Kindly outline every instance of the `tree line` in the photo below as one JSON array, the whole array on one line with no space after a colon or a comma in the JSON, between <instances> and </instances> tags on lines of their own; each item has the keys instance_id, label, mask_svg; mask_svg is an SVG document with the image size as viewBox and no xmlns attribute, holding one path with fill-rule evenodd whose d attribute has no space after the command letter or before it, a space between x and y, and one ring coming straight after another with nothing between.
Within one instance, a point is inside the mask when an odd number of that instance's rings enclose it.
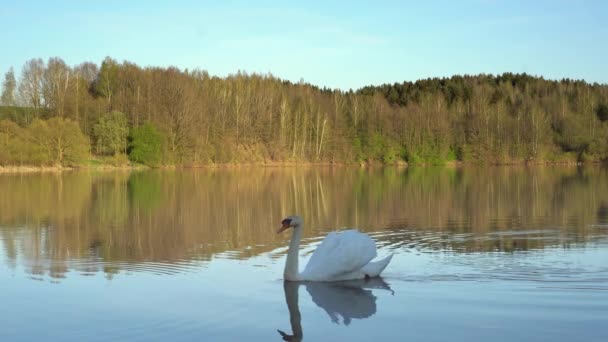
<instances>
[{"instance_id":1,"label":"tree line","mask_svg":"<svg viewBox=\"0 0 608 342\"><path fill-rule=\"evenodd\" d=\"M212 76L202 70L183 70L173 67L142 67L127 61L121 63L107 56L99 66L89 61L70 68L61 58L32 59L23 64L18 80L12 68L4 76L0 112L0 165L80 165L90 158L90 154L120 162L132 161L150 165L178 165L191 166L226 163L319 162L347 163L376 161L385 163L438 164L455 161L497 164L529 162L568 162L601 161L608 157L608 85L567 79L556 81L520 74L457 76L365 87L355 91L321 88L304 82L292 83L267 74L249 74L241 72L225 77Z\"/></svg>"}]
</instances>

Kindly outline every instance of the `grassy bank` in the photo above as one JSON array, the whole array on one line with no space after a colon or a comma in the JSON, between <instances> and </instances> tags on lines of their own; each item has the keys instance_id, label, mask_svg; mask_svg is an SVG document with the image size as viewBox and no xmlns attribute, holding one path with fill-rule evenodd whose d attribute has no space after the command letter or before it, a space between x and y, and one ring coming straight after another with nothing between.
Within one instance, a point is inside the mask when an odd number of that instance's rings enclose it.
<instances>
[{"instance_id":1,"label":"grassy bank","mask_svg":"<svg viewBox=\"0 0 608 342\"><path fill-rule=\"evenodd\" d=\"M435 163L419 163L413 164L402 161L391 163L384 163L376 161L357 162L309 162L305 161L265 162L225 163L192 164L186 165L161 165L154 168L158 169L234 169L255 167L268 168L315 167L358 167L365 168L388 167L397 167L401 168L412 167L437 167L456 168L468 166L487 167L512 167L565 166L600 165L606 162L595 161L579 162L575 160L561 161L523 161L514 161L507 163L485 163L473 162L451 161L439 164ZM109 171L120 170L139 170L154 169L144 165L129 162L127 163L117 164L104 158L90 159L86 164L71 167L59 166L33 166L29 165L15 166L0 166L0 173L21 173L44 172L58 172L78 170L105 170Z\"/></svg>"}]
</instances>

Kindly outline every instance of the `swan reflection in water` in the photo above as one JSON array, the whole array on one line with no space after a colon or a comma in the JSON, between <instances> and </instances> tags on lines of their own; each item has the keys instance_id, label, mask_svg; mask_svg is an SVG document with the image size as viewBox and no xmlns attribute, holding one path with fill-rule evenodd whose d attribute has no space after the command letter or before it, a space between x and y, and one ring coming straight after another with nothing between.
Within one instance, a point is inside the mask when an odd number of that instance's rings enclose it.
<instances>
[{"instance_id":1,"label":"swan reflection in water","mask_svg":"<svg viewBox=\"0 0 608 342\"><path fill-rule=\"evenodd\" d=\"M303 341L303 334L298 300L299 294L298 295L300 285L305 286L312 299L315 304L326 312L333 323L340 324L340 315L342 318L342 324L347 326L351 323L352 319L364 319L373 316L376 312L376 296L372 293L372 289L378 289L387 290L394 294L389 285L380 277L368 279L333 282L299 282L283 281L284 293L290 316L290 321L293 334L290 335L278 329L279 333L285 341Z\"/></svg>"}]
</instances>

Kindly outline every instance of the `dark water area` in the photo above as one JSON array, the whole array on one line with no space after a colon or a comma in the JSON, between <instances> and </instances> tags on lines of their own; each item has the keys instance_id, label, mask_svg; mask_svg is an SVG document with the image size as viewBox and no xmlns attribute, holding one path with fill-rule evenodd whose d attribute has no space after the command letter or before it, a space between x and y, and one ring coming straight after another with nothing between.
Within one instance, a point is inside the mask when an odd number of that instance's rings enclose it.
<instances>
[{"instance_id":1,"label":"dark water area","mask_svg":"<svg viewBox=\"0 0 608 342\"><path fill-rule=\"evenodd\" d=\"M608 169L601 167L380 168L374 169L309 167L303 168L247 168L232 170L157 170L134 172L76 172L0 175L0 341L193 341L273 341L289 340L320 341L469 341L473 339L499 341L608 341ZM376 239L379 256L395 255L380 279L331 283L284 283L282 277L289 236L275 234L282 218L293 213L301 215L306 223L300 256L306 260L328 232L355 227Z\"/></svg>"}]
</instances>

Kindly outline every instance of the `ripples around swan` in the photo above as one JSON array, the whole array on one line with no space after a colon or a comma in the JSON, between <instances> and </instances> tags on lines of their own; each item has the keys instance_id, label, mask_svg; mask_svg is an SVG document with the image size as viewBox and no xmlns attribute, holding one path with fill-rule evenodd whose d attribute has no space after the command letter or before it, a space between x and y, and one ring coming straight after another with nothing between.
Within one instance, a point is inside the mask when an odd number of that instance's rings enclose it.
<instances>
[{"instance_id":1,"label":"ripples around swan","mask_svg":"<svg viewBox=\"0 0 608 342\"><path fill-rule=\"evenodd\" d=\"M596 290L608 290L608 267L604 261L608 259L608 231L602 226L590 226L584 239L568 228L551 228L520 230L512 229L483 233L461 232L457 229L439 230L422 230L411 227L400 227L398 223L393 223L384 229L367 232L377 241L379 256L395 253L395 258L386 272L391 279L410 282L451 281L474 281L478 282L497 281L536 282L539 286ZM283 259L287 249L285 241L278 241L266 245L260 244L230 250L227 243L206 244L192 249L181 258L162 260L109 260L99 256L102 244L90 246L88 255L60 260L46 258L47 253L42 253L35 259L29 259L25 255L22 263L8 262L10 270L22 269L32 280L59 282L70 276L94 276L100 273L106 276L146 274L164 276L202 272L210 263L223 260L240 262L264 269L280 277ZM320 230L310 237L303 239L300 254L305 258L311 255L328 231ZM210 255L204 252L209 249L220 251ZM16 231L14 238L21 234ZM222 251L220 245L227 249Z\"/></svg>"}]
</instances>

